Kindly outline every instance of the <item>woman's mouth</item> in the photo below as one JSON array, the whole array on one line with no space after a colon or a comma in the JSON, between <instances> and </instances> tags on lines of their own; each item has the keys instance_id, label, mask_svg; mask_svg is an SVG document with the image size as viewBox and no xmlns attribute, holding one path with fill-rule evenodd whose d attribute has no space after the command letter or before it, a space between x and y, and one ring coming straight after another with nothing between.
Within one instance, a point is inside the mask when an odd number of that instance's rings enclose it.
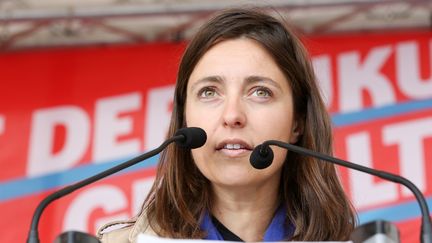
<instances>
[{"instance_id":1,"label":"woman's mouth","mask_svg":"<svg viewBox=\"0 0 432 243\"><path fill-rule=\"evenodd\" d=\"M238 141L225 141L219 144L216 148L216 150L229 157L238 157L243 156L250 153L252 151L253 147L245 142L240 140L236 140Z\"/></svg>"}]
</instances>

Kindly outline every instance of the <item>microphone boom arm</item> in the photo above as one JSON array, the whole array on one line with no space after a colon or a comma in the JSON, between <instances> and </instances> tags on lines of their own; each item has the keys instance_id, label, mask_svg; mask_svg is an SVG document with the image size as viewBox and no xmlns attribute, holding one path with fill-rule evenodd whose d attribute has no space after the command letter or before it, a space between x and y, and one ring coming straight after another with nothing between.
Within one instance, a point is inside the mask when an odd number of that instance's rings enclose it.
<instances>
[{"instance_id":1,"label":"microphone boom arm","mask_svg":"<svg viewBox=\"0 0 432 243\"><path fill-rule=\"evenodd\" d=\"M376 170L347 161L323 154L307 149L294 145L275 140L268 140L261 145L260 152L264 154L267 153L266 149L269 149L269 145L273 145L284 148L291 151L304 155L315 157L327 162L331 162L338 165L346 167L380 177L381 178L404 185L406 187L413 193L417 200L419 204L421 211L422 215L421 238L421 243L432 243L432 226L427 203L423 195L416 185L407 179L398 175L378 170Z\"/></svg>"},{"instance_id":2,"label":"microphone boom arm","mask_svg":"<svg viewBox=\"0 0 432 243\"><path fill-rule=\"evenodd\" d=\"M161 152L163 150L171 143L178 140L185 139L185 135L181 134L172 137L167 140L157 148L148 152L131 159L116 166L107 170L73 184L58 190L54 192L42 200L37 207L35 211L31 222L30 231L28 236L27 243L39 243L38 226L41 215L45 208L52 202L63 196L67 195L84 186L99 180L115 173L119 171L134 165L144 160L154 156Z\"/></svg>"}]
</instances>

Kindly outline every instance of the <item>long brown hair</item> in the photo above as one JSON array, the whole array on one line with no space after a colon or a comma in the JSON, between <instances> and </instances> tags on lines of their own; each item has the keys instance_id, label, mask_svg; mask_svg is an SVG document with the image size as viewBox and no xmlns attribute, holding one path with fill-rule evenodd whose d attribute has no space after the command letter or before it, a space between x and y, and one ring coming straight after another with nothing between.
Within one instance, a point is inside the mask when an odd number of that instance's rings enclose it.
<instances>
[{"instance_id":1,"label":"long brown hair","mask_svg":"<svg viewBox=\"0 0 432 243\"><path fill-rule=\"evenodd\" d=\"M261 44L274 59L290 83L294 99L294 116L303 133L296 144L318 152L332 155L332 133L330 119L322 100L310 62L309 56L301 42L292 30L276 19L257 10L243 9L230 9L222 12L206 23L198 32L188 45L180 64L175 91L174 104L168 136L172 136L177 130L185 126L184 110L186 99L186 89L189 78L198 61L212 46L224 40L244 37L252 39ZM292 240L310 241L315 240L347 240L355 225L355 214L342 188L334 166L323 161L289 152L283 168L280 190L280 195L287 208L287 220L295 225L296 229ZM161 156L154 184L143 206L143 211L146 215L150 225L158 235L177 238L201 238L206 234L200 230L200 222L205 211L211 208L210 182L203 176L194 163L190 151L179 149L175 146L170 146Z\"/></svg>"}]
</instances>

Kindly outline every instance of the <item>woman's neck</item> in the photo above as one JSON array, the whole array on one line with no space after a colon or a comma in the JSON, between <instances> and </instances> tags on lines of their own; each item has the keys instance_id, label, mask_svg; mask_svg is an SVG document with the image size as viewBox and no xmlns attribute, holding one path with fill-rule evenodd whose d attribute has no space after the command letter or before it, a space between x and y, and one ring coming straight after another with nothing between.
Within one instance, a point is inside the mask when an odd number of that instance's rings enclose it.
<instances>
[{"instance_id":1,"label":"woman's neck","mask_svg":"<svg viewBox=\"0 0 432 243\"><path fill-rule=\"evenodd\" d=\"M262 241L266 230L272 219L276 210L279 205L278 190L280 189L276 186L271 187L267 186L264 186L252 188L226 188L219 186L213 185L213 190L214 202L212 210L212 214L226 227L232 232L245 241Z\"/></svg>"}]
</instances>

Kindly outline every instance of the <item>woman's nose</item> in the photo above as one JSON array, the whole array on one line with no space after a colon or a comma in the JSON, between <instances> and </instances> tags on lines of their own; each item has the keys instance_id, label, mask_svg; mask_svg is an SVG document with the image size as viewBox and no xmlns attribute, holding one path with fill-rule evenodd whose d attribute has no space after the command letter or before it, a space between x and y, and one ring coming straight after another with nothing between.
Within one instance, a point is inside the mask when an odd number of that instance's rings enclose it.
<instances>
[{"instance_id":1,"label":"woman's nose","mask_svg":"<svg viewBox=\"0 0 432 243\"><path fill-rule=\"evenodd\" d=\"M236 128L240 128L245 126L247 119L245 111L243 105L241 101L241 98L234 98L226 101L224 110L223 117L224 126L229 127Z\"/></svg>"}]
</instances>

